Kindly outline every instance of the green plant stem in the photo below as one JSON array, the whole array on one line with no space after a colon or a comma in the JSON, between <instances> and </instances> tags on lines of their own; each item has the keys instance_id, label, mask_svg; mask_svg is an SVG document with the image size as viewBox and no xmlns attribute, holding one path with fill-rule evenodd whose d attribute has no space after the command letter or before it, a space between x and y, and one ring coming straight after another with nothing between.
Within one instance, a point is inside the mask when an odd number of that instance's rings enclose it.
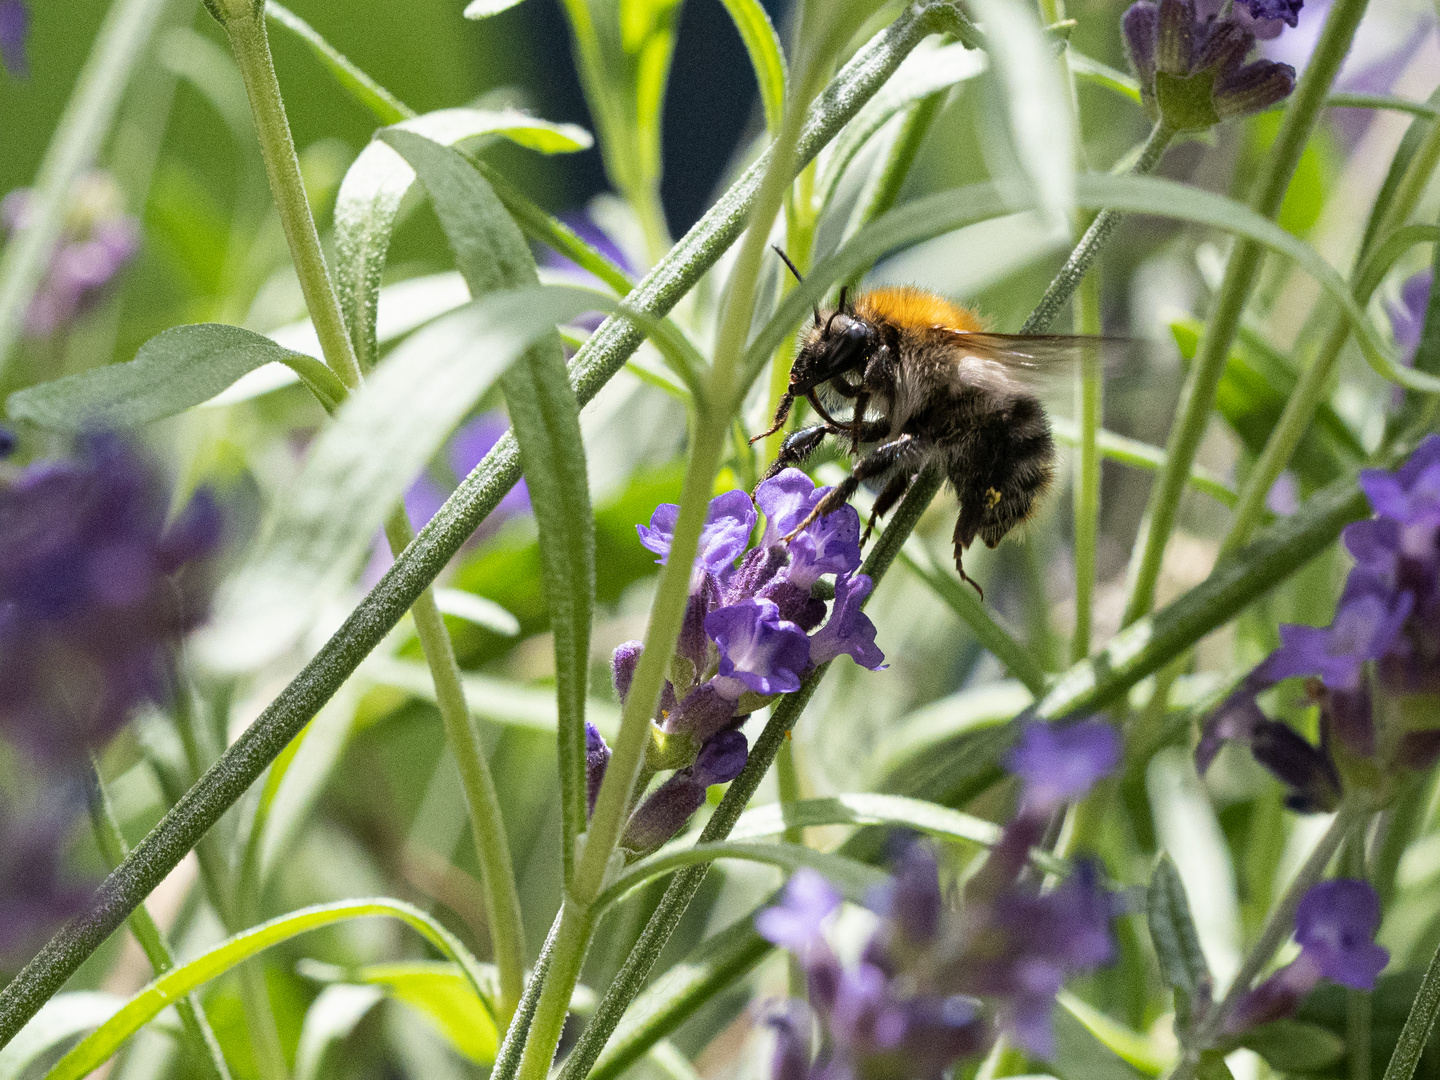
<instances>
[{"instance_id":1,"label":"green plant stem","mask_svg":"<svg viewBox=\"0 0 1440 1080\"><path fill-rule=\"evenodd\" d=\"M271 189L308 310L327 363L349 388L359 385L361 372L325 262L303 183L299 163L271 55L263 10L230 18L224 23L247 93Z\"/></svg>"},{"instance_id":2,"label":"green plant stem","mask_svg":"<svg viewBox=\"0 0 1440 1080\"><path fill-rule=\"evenodd\" d=\"M1187 1080L1195 1074L1200 1054L1216 1041L1234 1007L1294 929L1295 914L1305 893L1320 880L1326 868L1351 831L1367 816L1367 812L1347 803L1341 807L1327 830L1295 875L1278 904L1272 909L1258 940L1246 955L1238 971L1220 1002L1205 1013L1184 1056L1171 1074L1169 1080Z\"/></svg>"},{"instance_id":3,"label":"green plant stem","mask_svg":"<svg viewBox=\"0 0 1440 1080\"><path fill-rule=\"evenodd\" d=\"M129 849L119 825L98 763L92 759L92 769L87 790L89 810L94 834L102 855L110 865L118 865L128 853ZM174 1003L187 1036L198 1057L209 1064L211 1075L223 1080L231 1080L222 1050L206 1017L198 993L192 992ZM162 932L142 902L130 913L127 922L157 976L174 968L174 958Z\"/></svg>"},{"instance_id":4,"label":"green plant stem","mask_svg":"<svg viewBox=\"0 0 1440 1080\"><path fill-rule=\"evenodd\" d=\"M522 914L499 799L475 717L467 706L459 666L432 588L426 588L411 608L418 638L435 687L437 707L459 770L479 865L487 921L499 977L499 1023L507 1025L518 1006L524 986L524 934ZM386 525L386 538L397 557L414 538L404 506L396 507Z\"/></svg>"},{"instance_id":5,"label":"green plant stem","mask_svg":"<svg viewBox=\"0 0 1440 1080\"><path fill-rule=\"evenodd\" d=\"M1168 442L1166 464L1153 488L1132 561L1131 588L1122 624L1127 626L1151 611L1166 544L1173 529L1184 484L1206 428L1228 354L1262 261L1264 249L1254 242L1237 239L1196 357L1191 365ZM1256 212L1273 219L1277 215L1292 176L1322 110L1330 87L1347 53L1369 0L1337 0L1330 10L1317 45L1287 105L1275 143L1268 150L1250 204Z\"/></svg>"},{"instance_id":6,"label":"green plant stem","mask_svg":"<svg viewBox=\"0 0 1440 1080\"><path fill-rule=\"evenodd\" d=\"M1021 328L1021 334L1043 333L1048 328L1078 287L1095 259L1108 243L1115 229L1124 218L1124 213L1106 209L1097 214L1036 306ZM1155 170L1175 133L1161 123L1157 123L1142 148L1140 154L1129 171L1137 175L1145 175Z\"/></svg>"},{"instance_id":7,"label":"green plant stem","mask_svg":"<svg viewBox=\"0 0 1440 1080\"><path fill-rule=\"evenodd\" d=\"M117 0L108 11L44 155L34 184L35 196L23 226L14 233L0 257L0 379L4 378L9 358L23 330L26 313L45 274L63 226L72 185L94 164L121 104L133 72L149 56L149 44L155 29L164 17L170 0Z\"/></svg>"},{"instance_id":8,"label":"green plant stem","mask_svg":"<svg viewBox=\"0 0 1440 1080\"><path fill-rule=\"evenodd\" d=\"M1406 1019L1385 1072L1383 1080L1412 1080L1440 1010L1440 948L1436 949L1426 970L1409 1014Z\"/></svg>"},{"instance_id":9,"label":"green plant stem","mask_svg":"<svg viewBox=\"0 0 1440 1080\"><path fill-rule=\"evenodd\" d=\"M1086 659L1090 651L1099 525L1101 468L1098 442L1103 412L1103 375L1099 358L1088 352L1082 359L1076 386L1076 412L1079 422L1079 444L1075 462L1074 499L1075 622L1071 646L1071 662ZM1099 272L1092 272L1084 278L1075 296L1074 312L1076 334L1097 335L1101 332Z\"/></svg>"},{"instance_id":10,"label":"green plant stem","mask_svg":"<svg viewBox=\"0 0 1440 1080\"><path fill-rule=\"evenodd\" d=\"M512 1080L518 1070L522 1053L538 1003L541 989L549 970L563 914L557 911L520 1000L519 1006L510 1021L498 1051L489 1080Z\"/></svg>"},{"instance_id":11,"label":"green plant stem","mask_svg":"<svg viewBox=\"0 0 1440 1080\"><path fill-rule=\"evenodd\" d=\"M386 574L300 672L99 888L88 910L61 929L15 978L0 991L0 1046L4 1046L252 784L399 621L522 475L515 438L507 433L457 489ZM800 136L797 163L809 163L879 90L918 43L931 33L953 32L973 39L973 29L950 0L926 0L912 4L849 62L813 106ZM773 152L767 151L716 203L630 295L632 308L651 316L667 313L701 278L741 234ZM606 320L571 362L571 375L580 404L587 404L624 365L645 337L641 327L619 315Z\"/></svg>"}]
</instances>

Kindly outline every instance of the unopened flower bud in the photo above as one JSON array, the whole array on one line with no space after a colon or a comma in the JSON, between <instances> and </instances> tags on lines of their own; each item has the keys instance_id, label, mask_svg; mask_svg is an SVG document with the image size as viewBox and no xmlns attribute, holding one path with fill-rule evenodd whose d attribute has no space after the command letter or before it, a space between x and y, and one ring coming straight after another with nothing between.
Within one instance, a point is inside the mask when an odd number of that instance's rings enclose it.
<instances>
[{"instance_id":1,"label":"unopened flower bud","mask_svg":"<svg viewBox=\"0 0 1440 1080\"><path fill-rule=\"evenodd\" d=\"M611 755L611 751L600 732L591 722L587 721L585 725L586 743L585 763L587 795L587 817L593 813L596 801Z\"/></svg>"},{"instance_id":2,"label":"unopened flower bud","mask_svg":"<svg viewBox=\"0 0 1440 1080\"><path fill-rule=\"evenodd\" d=\"M615 650L612 656L612 680L617 695L622 705L627 698L637 665L644 648L643 642L633 640L621 644Z\"/></svg>"},{"instance_id":3,"label":"unopened flower bud","mask_svg":"<svg viewBox=\"0 0 1440 1080\"><path fill-rule=\"evenodd\" d=\"M656 789L633 814L627 826L621 845L636 856L650 853L680 832L693 814L705 801L707 788L713 784L726 783L738 776L746 760L748 747L744 734L734 730L721 733L703 746L693 766L678 771Z\"/></svg>"}]
</instances>

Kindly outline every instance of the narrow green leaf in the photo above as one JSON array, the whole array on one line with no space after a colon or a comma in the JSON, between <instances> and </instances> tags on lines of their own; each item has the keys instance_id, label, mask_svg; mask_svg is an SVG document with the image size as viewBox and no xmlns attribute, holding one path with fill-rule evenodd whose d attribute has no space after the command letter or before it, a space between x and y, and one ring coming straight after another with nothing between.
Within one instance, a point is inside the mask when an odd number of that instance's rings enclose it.
<instances>
[{"instance_id":1,"label":"narrow green leaf","mask_svg":"<svg viewBox=\"0 0 1440 1080\"><path fill-rule=\"evenodd\" d=\"M861 903L871 888L884 882L887 876L883 871L837 854L819 851L802 845L783 843L740 843L721 842L700 844L678 850L657 853L637 863L621 875L595 899L594 911L603 911L645 883L684 867L721 859L737 859L770 864L792 872L803 867L819 871L851 901Z\"/></svg>"},{"instance_id":2,"label":"narrow green leaf","mask_svg":"<svg viewBox=\"0 0 1440 1080\"><path fill-rule=\"evenodd\" d=\"M1440 109L1433 103L1416 102L1390 95L1355 93L1338 93L1330 95L1326 102L1327 106L1333 108L1360 108L1399 111L1426 118L1440 118Z\"/></svg>"},{"instance_id":3,"label":"narrow green leaf","mask_svg":"<svg viewBox=\"0 0 1440 1080\"><path fill-rule=\"evenodd\" d=\"M409 962L366 966L357 975L367 985L381 987L387 995L417 1010L458 1053L475 1064L485 1066L493 1063L499 1042L499 1034L494 1020L486 1004L476 992L463 970L453 963L435 962Z\"/></svg>"},{"instance_id":4,"label":"narrow green leaf","mask_svg":"<svg viewBox=\"0 0 1440 1080\"><path fill-rule=\"evenodd\" d=\"M129 1038L175 1000L269 948L311 930L359 918L376 917L396 918L415 929L442 953L460 965L475 993L484 1000L485 972L460 941L431 916L404 902L383 898L339 902L302 909L239 933L193 960L166 973L138 993L97 1030L76 1046L47 1074L46 1080L80 1080L109 1059Z\"/></svg>"},{"instance_id":5,"label":"narrow green leaf","mask_svg":"<svg viewBox=\"0 0 1440 1080\"><path fill-rule=\"evenodd\" d=\"M322 63L342 87L372 112L381 123L392 124L413 116L413 111L325 40L310 24L274 0L266 0L265 13L270 21L295 35Z\"/></svg>"},{"instance_id":6,"label":"narrow green leaf","mask_svg":"<svg viewBox=\"0 0 1440 1080\"><path fill-rule=\"evenodd\" d=\"M553 734L557 731L556 695L551 691L492 676L465 672L461 679L468 707L477 715L494 723ZM366 661L358 673L374 685L390 687L424 700L434 701L433 681L424 663L376 656ZM611 701L592 698L587 704L586 716L609 739L619 732L619 710Z\"/></svg>"},{"instance_id":7,"label":"narrow green leaf","mask_svg":"<svg viewBox=\"0 0 1440 1080\"><path fill-rule=\"evenodd\" d=\"M1053 1015L1056 1050L1052 1064L1060 1080L1138 1080L1140 1073L1108 1047L1069 1009L1056 1009Z\"/></svg>"},{"instance_id":8,"label":"narrow green leaf","mask_svg":"<svg viewBox=\"0 0 1440 1080\"><path fill-rule=\"evenodd\" d=\"M1345 1041L1336 1034L1316 1025L1285 1019L1265 1024L1248 1032L1239 1040L1238 1044L1254 1051L1276 1070L1284 1074L1324 1072L1344 1056L1346 1049Z\"/></svg>"},{"instance_id":9,"label":"narrow green leaf","mask_svg":"<svg viewBox=\"0 0 1440 1080\"><path fill-rule=\"evenodd\" d=\"M897 114L924 99L947 90L984 72L987 66L985 53L958 43L943 45L927 41L915 49L886 84L842 131L824 157L816 194L817 205L824 207L830 205L846 170L864 145Z\"/></svg>"},{"instance_id":10,"label":"narrow green leaf","mask_svg":"<svg viewBox=\"0 0 1440 1080\"><path fill-rule=\"evenodd\" d=\"M1068 235L1074 224L1076 140L1073 109L1052 48L1036 19L1033 7L1022 0L977 0L973 7L986 33L987 51L993 63L1008 107L1010 133L1019 162L1034 188L1034 200L1055 232Z\"/></svg>"},{"instance_id":11,"label":"narrow green leaf","mask_svg":"<svg viewBox=\"0 0 1440 1080\"><path fill-rule=\"evenodd\" d=\"M1147 1075L1159 1076L1174 1065L1174 1058L1150 1039L1120 1024L1066 990L1061 990L1057 996L1057 1004L1078 1020L1093 1037L1127 1064Z\"/></svg>"},{"instance_id":12,"label":"narrow green leaf","mask_svg":"<svg viewBox=\"0 0 1440 1080\"><path fill-rule=\"evenodd\" d=\"M756 0L722 0L743 41L756 76L767 129L773 135L779 131L783 113L788 71L784 54L779 38L763 6Z\"/></svg>"},{"instance_id":13,"label":"narrow green leaf","mask_svg":"<svg viewBox=\"0 0 1440 1080\"><path fill-rule=\"evenodd\" d=\"M436 588L435 593L437 605L443 614L450 615L507 637L519 636L521 628L519 621L514 615L495 602L471 592L458 589Z\"/></svg>"},{"instance_id":14,"label":"narrow green leaf","mask_svg":"<svg viewBox=\"0 0 1440 1080\"><path fill-rule=\"evenodd\" d=\"M1412 1080L1440 1010L1440 949L1437 949L1427 968L1384 1074L1383 1080Z\"/></svg>"},{"instance_id":15,"label":"narrow green leaf","mask_svg":"<svg viewBox=\"0 0 1440 1080\"><path fill-rule=\"evenodd\" d=\"M990 846L999 841L1001 830L995 823L933 803L894 795L855 793L754 807L742 813L728 837L734 842L782 834L789 827L837 825L886 824L908 827L939 837Z\"/></svg>"},{"instance_id":16,"label":"narrow green leaf","mask_svg":"<svg viewBox=\"0 0 1440 1080\"><path fill-rule=\"evenodd\" d=\"M294 1080L320 1080L322 1068L328 1049L347 1038L372 1007L384 998L382 991L376 987L339 984L325 987L306 1011L296 1050Z\"/></svg>"},{"instance_id":17,"label":"narrow green leaf","mask_svg":"<svg viewBox=\"0 0 1440 1080\"><path fill-rule=\"evenodd\" d=\"M1183 882L1168 853L1162 855L1156 866L1147 892L1146 915L1152 941L1159 961L1162 978L1176 994L1177 1025L1186 1026L1190 1009L1200 988L1209 986L1210 974L1191 913Z\"/></svg>"},{"instance_id":18,"label":"narrow green leaf","mask_svg":"<svg viewBox=\"0 0 1440 1080\"><path fill-rule=\"evenodd\" d=\"M377 298L388 249L404 197L415 181L414 169L387 143L377 140L368 144L348 169L337 195L334 216L336 255L334 273L339 300L362 368L372 367L378 358L375 323ZM547 153L564 153L588 149L594 141L586 130L569 124L554 124L513 111L493 111L461 108L440 110L404 120L397 127L445 145L483 136L505 137L518 144Z\"/></svg>"},{"instance_id":19,"label":"narrow green leaf","mask_svg":"<svg viewBox=\"0 0 1440 1080\"><path fill-rule=\"evenodd\" d=\"M345 397L344 385L318 360L284 348L268 338L242 328L219 324L175 326L146 341L132 361L93 369L12 393L6 403L11 419L30 421L44 427L70 431L133 428L174 415L210 399L245 375L269 363L282 363L292 368L332 404Z\"/></svg>"},{"instance_id":20,"label":"narrow green leaf","mask_svg":"<svg viewBox=\"0 0 1440 1080\"><path fill-rule=\"evenodd\" d=\"M345 404L311 446L300 474L274 510L269 526L244 566L220 589L213 620L197 639L197 655L218 671L249 671L287 647L310 623L322 603L348 585L366 557L375 534L408 487L482 395L536 339L553 338L555 324L594 308L587 290L538 288L494 295L459 308L409 337Z\"/></svg>"},{"instance_id":21,"label":"narrow green leaf","mask_svg":"<svg viewBox=\"0 0 1440 1080\"><path fill-rule=\"evenodd\" d=\"M1165 449L1102 428L1097 434L1097 443L1101 457L1148 471L1156 471L1164 465ZM1238 494L1226 481L1199 465L1192 466L1189 482L1192 487L1228 507L1234 507ZM1075 422L1065 417L1050 416L1051 432L1059 442L1073 446L1079 443L1079 432Z\"/></svg>"},{"instance_id":22,"label":"narrow green leaf","mask_svg":"<svg viewBox=\"0 0 1440 1080\"><path fill-rule=\"evenodd\" d=\"M507 370L501 381L539 531L542 581L550 616L556 661L558 740L567 878L576 837L584 830L586 806L584 723L590 635L595 585L595 539L584 446L580 430L577 398L570 384L558 336L553 333L527 350L521 363ZM381 135L409 161L424 183L472 295L479 297L493 290L522 287L538 281L531 250L488 182L460 153L412 132L390 129Z\"/></svg>"},{"instance_id":23,"label":"narrow green leaf","mask_svg":"<svg viewBox=\"0 0 1440 1080\"><path fill-rule=\"evenodd\" d=\"M518 5L522 0L472 0L464 9L463 14L465 18L473 20L480 20L500 13Z\"/></svg>"},{"instance_id":24,"label":"narrow green leaf","mask_svg":"<svg viewBox=\"0 0 1440 1080\"><path fill-rule=\"evenodd\" d=\"M1029 652L991 615L972 588L945 569L940 568L927 554L918 551L913 555L907 551L900 555L901 562L932 589L970 629L985 648L1035 695L1042 695L1048 682L1048 676Z\"/></svg>"},{"instance_id":25,"label":"narrow green leaf","mask_svg":"<svg viewBox=\"0 0 1440 1080\"><path fill-rule=\"evenodd\" d=\"M1071 71L1080 79L1110 90L1138 105L1142 100L1138 81L1133 76L1080 53L1071 46L1066 53Z\"/></svg>"},{"instance_id":26,"label":"narrow green leaf","mask_svg":"<svg viewBox=\"0 0 1440 1080\"><path fill-rule=\"evenodd\" d=\"M118 995L96 991L80 991L60 994L48 1001L12 1041L0 1049L0 1080L22 1080L31 1065L68 1040L98 1027L112 1017L124 1004L124 998Z\"/></svg>"}]
</instances>

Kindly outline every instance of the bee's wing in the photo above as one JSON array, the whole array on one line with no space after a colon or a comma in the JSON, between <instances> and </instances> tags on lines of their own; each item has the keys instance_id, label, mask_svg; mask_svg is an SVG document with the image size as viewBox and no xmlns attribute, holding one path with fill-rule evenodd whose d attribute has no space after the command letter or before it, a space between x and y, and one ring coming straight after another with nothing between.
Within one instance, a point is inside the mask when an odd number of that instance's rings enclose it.
<instances>
[{"instance_id":1,"label":"bee's wing","mask_svg":"<svg viewBox=\"0 0 1440 1080\"><path fill-rule=\"evenodd\" d=\"M1081 360L1093 357L1100 361L1102 372L1108 376L1132 362L1142 360L1150 345L1140 339L1077 335L1021 335L952 331L956 345L970 355L1001 364L1008 373L1024 382L1043 386L1056 378L1073 374Z\"/></svg>"}]
</instances>

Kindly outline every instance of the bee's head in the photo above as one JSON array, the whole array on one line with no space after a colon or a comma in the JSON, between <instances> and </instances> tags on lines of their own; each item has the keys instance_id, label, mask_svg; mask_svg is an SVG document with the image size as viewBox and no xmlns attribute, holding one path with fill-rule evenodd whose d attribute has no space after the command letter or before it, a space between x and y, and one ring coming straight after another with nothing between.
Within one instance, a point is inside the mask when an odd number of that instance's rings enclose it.
<instances>
[{"instance_id":1,"label":"bee's head","mask_svg":"<svg viewBox=\"0 0 1440 1080\"><path fill-rule=\"evenodd\" d=\"M853 308L846 310L843 292L840 307L827 314L816 309L814 324L806 336L792 367L789 389L792 394L804 394L835 377L851 371L863 369L880 344L879 332L873 323L856 315Z\"/></svg>"}]
</instances>

